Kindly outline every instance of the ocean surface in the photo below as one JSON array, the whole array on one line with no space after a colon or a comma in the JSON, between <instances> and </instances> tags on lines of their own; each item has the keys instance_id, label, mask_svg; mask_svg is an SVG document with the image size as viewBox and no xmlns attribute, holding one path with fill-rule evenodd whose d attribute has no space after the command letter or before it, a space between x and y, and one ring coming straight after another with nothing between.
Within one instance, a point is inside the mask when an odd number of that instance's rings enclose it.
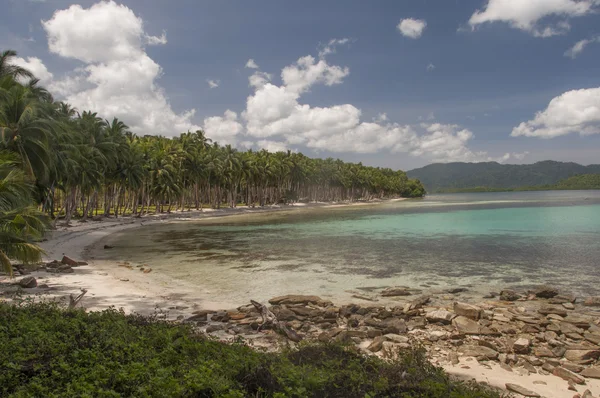
<instances>
[{"instance_id":1,"label":"ocean surface","mask_svg":"<svg viewBox=\"0 0 600 398\"><path fill-rule=\"evenodd\" d=\"M466 286L476 295L509 287L523 289L542 284L550 284L581 295L600 294L600 191L547 191L540 192L483 193L431 195L423 199L350 207L308 208L177 223L156 224L115 234L101 242L115 246L114 250L95 250L97 259L130 261L135 264L149 264L155 272L161 272L182 283L195 285L204 292L231 302L247 302L249 298L266 299L275 295L293 293L316 294L334 299L348 299L355 293L370 295L387 286L407 286L424 290Z\"/></svg>"}]
</instances>

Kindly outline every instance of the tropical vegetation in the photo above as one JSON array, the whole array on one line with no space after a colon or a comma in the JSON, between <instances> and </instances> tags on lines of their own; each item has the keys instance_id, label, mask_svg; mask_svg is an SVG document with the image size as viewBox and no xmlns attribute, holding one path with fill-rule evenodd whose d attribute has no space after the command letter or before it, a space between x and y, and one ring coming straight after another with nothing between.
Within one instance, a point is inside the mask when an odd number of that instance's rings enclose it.
<instances>
[{"instance_id":1,"label":"tropical vegetation","mask_svg":"<svg viewBox=\"0 0 600 398\"><path fill-rule=\"evenodd\" d=\"M451 380L444 371L428 362L421 348L400 351L398 360L390 361L358 353L355 348L336 344L305 343L296 348L288 348L276 353L267 353L256 350L242 343L225 344L199 336L190 324L176 324L162 321L157 317L128 316L114 309L87 313L81 310L63 310L55 303L34 303L25 301L20 305L0 304L0 317L3 321L0 327L0 397L280 397L329 397L352 398L379 397L500 398L499 394L476 384L466 384Z\"/></svg>"},{"instance_id":2,"label":"tropical vegetation","mask_svg":"<svg viewBox=\"0 0 600 398\"><path fill-rule=\"evenodd\" d=\"M408 179L404 172L349 163L333 159L314 159L292 152L243 151L211 141L202 131L186 132L175 138L133 134L124 122L115 118L107 121L91 110L77 110L67 103L56 100L29 71L15 65L16 52L8 50L0 53L0 152L2 187L19 182L20 186L11 188L19 200L5 199L0 205L0 217L3 221L0 257L6 268L8 259L27 261L38 259L34 245L24 246L38 235L43 224L42 212L55 221L62 219L68 224L75 216L83 221L94 216L139 216L152 212L165 212L237 205L260 206L298 201L354 201L395 196L420 197L425 193L420 181Z\"/></svg>"}]
</instances>

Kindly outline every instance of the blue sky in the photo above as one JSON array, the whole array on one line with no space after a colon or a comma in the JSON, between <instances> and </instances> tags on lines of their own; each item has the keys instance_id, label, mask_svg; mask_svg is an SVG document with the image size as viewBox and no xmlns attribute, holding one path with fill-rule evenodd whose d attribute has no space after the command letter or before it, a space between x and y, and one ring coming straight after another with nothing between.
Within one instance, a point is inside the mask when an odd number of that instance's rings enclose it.
<instances>
[{"instance_id":1,"label":"blue sky","mask_svg":"<svg viewBox=\"0 0 600 398\"><path fill-rule=\"evenodd\" d=\"M17 49L22 63L37 73L56 96L82 108L96 109L104 118L119 117L137 133L175 135L188 129L202 128L215 140L242 148L292 149L313 156L331 156L368 164L408 169L437 161L476 161L495 160L511 163L527 163L548 159L598 164L600 152L600 2L596 0L530 0L456 0L288 2L204 1L149 2L140 0L118 2L5 0L0 20L0 49ZM248 78L257 72L263 77L250 86ZM244 67L251 58L259 68ZM287 80L282 74L287 66Z\"/></svg>"}]
</instances>

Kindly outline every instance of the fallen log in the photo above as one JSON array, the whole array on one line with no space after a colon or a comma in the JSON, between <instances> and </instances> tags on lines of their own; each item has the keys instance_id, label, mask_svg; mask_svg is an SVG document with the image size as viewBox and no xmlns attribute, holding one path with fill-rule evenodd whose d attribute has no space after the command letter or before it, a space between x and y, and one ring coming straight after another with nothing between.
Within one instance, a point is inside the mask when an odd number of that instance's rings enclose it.
<instances>
[{"instance_id":1,"label":"fallen log","mask_svg":"<svg viewBox=\"0 0 600 398\"><path fill-rule=\"evenodd\" d=\"M81 289L81 293L76 297L73 296L73 294L70 294L69 299L69 304L68 309L74 309L77 305L82 299L85 294L87 293L87 289Z\"/></svg>"},{"instance_id":2,"label":"fallen log","mask_svg":"<svg viewBox=\"0 0 600 398\"><path fill-rule=\"evenodd\" d=\"M284 322L278 320L276 315L268 309L268 307L260 303L253 300L250 300L256 309L261 312L262 322L260 326L259 324L258 331L265 326L271 325L275 331L283 335L293 342L300 342L303 337L299 334L285 325Z\"/></svg>"}]
</instances>

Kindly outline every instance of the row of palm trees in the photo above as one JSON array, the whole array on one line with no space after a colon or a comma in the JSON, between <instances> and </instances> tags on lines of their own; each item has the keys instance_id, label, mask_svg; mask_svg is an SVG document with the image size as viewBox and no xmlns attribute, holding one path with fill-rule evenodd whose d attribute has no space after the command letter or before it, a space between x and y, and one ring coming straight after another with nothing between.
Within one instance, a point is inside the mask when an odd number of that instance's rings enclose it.
<instances>
[{"instance_id":1,"label":"row of palm trees","mask_svg":"<svg viewBox=\"0 0 600 398\"><path fill-rule=\"evenodd\" d=\"M242 151L213 142L201 131L183 133L178 138L133 135L124 123L116 118L111 121L103 119L91 111L79 112L67 103L56 101L31 73L11 62L17 54L13 51L4 51L0 56L0 176L3 180L0 190L4 188L4 180L19 181L21 186L13 189L21 202L0 198L1 219L9 219L14 211L37 219L39 223L25 222L20 237L25 243L38 236L45 223L44 215L55 222L61 218L68 224L75 216L84 220L93 216L122 216L128 214L140 216L150 212L199 209L206 205L215 208L223 206L235 207L241 204L257 206L298 201L352 201L395 196L418 197L425 193L420 181L409 180L404 172L364 166L332 159L313 159L293 152ZM5 263L10 258L28 261L36 256L19 256L4 245L7 241L2 234L0 244L0 259Z\"/></svg>"}]
</instances>

